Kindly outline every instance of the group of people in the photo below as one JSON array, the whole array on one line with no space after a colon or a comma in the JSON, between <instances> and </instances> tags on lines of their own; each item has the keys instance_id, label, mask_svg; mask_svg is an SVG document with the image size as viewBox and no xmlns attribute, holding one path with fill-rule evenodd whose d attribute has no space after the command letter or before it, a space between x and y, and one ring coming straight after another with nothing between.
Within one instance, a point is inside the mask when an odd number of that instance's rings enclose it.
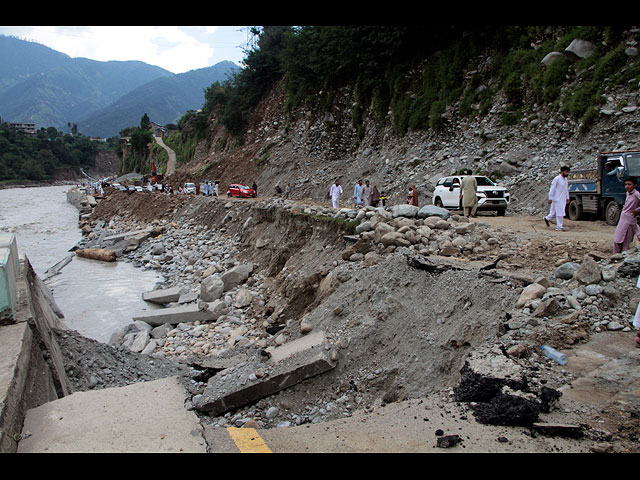
<instances>
[{"instance_id":1,"label":"group of people","mask_svg":"<svg viewBox=\"0 0 640 480\"><path fill-rule=\"evenodd\" d=\"M205 181L203 184L203 192L204 196L214 196L219 197L219 183L218 181L212 182L214 181Z\"/></svg>"},{"instance_id":2,"label":"group of people","mask_svg":"<svg viewBox=\"0 0 640 480\"><path fill-rule=\"evenodd\" d=\"M635 235L640 241L640 227L638 224L637 217L640 212L640 193L637 189L637 178L630 177L625 180L626 199L614 234L613 243L613 253L619 253L629 249ZM560 231L564 231L564 219L566 208L570 201L568 178L570 171L570 167L564 166L560 168L560 172L552 181L548 197L548 203L551 207L548 215L544 217L545 224L550 227L550 222L555 219L556 221L556 230Z\"/></svg>"},{"instance_id":3,"label":"group of people","mask_svg":"<svg viewBox=\"0 0 640 480\"><path fill-rule=\"evenodd\" d=\"M275 188L277 196L278 195L283 195L285 199L289 199L291 195L291 186L288 182L286 186L284 192L278 183Z\"/></svg>"},{"instance_id":4,"label":"group of people","mask_svg":"<svg viewBox=\"0 0 640 480\"><path fill-rule=\"evenodd\" d=\"M104 196L104 189L102 180L97 182L89 182L88 186L87 187L87 193L90 195L95 195Z\"/></svg>"},{"instance_id":5,"label":"group of people","mask_svg":"<svg viewBox=\"0 0 640 480\"><path fill-rule=\"evenodd\" d=\"M377 186L372 186L369 180L366 180L364 186L362 180L359 180L356 184L353 192L354 208L359 208L369 206L376 207L381 206L385 206L386 202L386 195L378 190ZM329 194L332 201L332 208L339 208L340 200L343 193L343 189L337 178L332 186L331 186Z\"/></svg>"}]
</instances>

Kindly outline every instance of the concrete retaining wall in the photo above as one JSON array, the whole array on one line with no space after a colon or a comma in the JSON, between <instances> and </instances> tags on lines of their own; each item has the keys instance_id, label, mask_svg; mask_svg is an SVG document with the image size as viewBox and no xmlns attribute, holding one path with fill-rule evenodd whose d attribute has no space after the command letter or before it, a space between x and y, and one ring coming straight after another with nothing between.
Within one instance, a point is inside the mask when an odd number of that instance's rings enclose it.
<instances>
[{"instance_id":1,"label":"concrete retaining wall","mask_svg":"<svg viewBox=\"0 0 640 480\"><path fill-rule=\"evenodd\" d=\"M15 306L13 314L0 325L0 453L15 452L27 410L67 395L71 393L70 384L65 372L62 356L52 329L66 329L61 321L60 314L50 291L34 271L28 259L24 257L19 260L19 269L15 283L15 292L11 293ZM14 262L15 256L8 261Z\"/></svg>"}]
</instances>

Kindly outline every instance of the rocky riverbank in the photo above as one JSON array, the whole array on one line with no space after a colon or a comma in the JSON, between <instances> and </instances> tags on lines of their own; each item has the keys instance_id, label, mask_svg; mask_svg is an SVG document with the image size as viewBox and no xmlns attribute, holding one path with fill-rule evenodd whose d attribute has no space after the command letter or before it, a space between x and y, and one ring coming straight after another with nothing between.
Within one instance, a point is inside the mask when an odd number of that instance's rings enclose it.
<instances>
[{"instance_id":1,"label":"rocky riverbank","mask_svg":"<svg viewBox=\"0 0 640 480\"><path fill-rule=\"evenodd\" d=\"M231 359L253 357L313 331L323 331L339 359L335 369L217 418L200 411L204 422L220 426L282 427L344 418L377 405L438 394L448 401L464 402L483 422L525 426L553 410L561 391L574 380L570 372L540 354L539 345L548 344L567 352L602 332L633 335L630 323L638 297L633 279L640 275L640 259L636 250L610 256L607 243L565 237L559 240L525 238L516 231L491 224L492 216L472 221L444 212L399 208L333 211L325 207L281 199L235 200L160 194L129 195L114 191L98 204L84 224L85 238L80 246L114 249L121 260L133 262L142 269L154 269L164 277L158 290L178 288L180 294L164 305L165 309L191 305L211 312L212 321L181 321L155 326L139 320L114 336L109 345L95 345L102 356L110 352L114 362L107 368L95 359L80 365L86 355L74 354L75 374L70 376L78 389L101 388L117 381L129 383L180 371L197 405L210 378L220 375L234 376ZM618 435L624 452L638 425L621 434L584 423L582 433L598 441ZM114 365L127 365L129 373L110 380L102 373L120 370ZM246 272L231 283L222 280L236 269ZM633 424L635 405L619 421ZM70 333L63 345L75 345L76 337ZM541 244L545 244L547 256L540 256ZM262 375L259 362L253 372Z\"/></svg>"}]
</instances>

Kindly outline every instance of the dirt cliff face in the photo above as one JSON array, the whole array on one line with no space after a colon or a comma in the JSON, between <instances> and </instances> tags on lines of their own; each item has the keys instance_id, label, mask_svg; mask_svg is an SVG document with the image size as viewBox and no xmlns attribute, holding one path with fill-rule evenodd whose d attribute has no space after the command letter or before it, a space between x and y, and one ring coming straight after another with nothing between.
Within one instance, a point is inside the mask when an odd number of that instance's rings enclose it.
<instances>
[{"instance_id":1,"label":"dirt cliff face","mask_svg":"<svg viewBox=\"0 0 640 480\"><path fill-rule=\"evenodd\" d=\"M276 186L291 185L293 197L328 203L328 191L335 179L339 179L348 203L355 183L360 179L368 179L389 197L389 204L405 203L407 190L414 184L420 193L420 205L430 204L432 193L438 178L469 168L508 187L512 194L512 210L540 213L547 209L546 196L551 180L565 163L576 169L591 167L599 151L640 148L640 135L637 128L640 117L640 109L628 109L614 115L602 113L591 128L585 132L577 121L551 108L535 105L521 122L515 125L503 125L500 119L505 107L497 97L494 109L482 116L461 117L453 106L443 127L437 130L410 131L402 136L371 118L365 117L363 137L359 140L350 115L355 96L348 87L337 91L332 105L324 109L311 106L288 112L286 106L286 92L278 84L260 103L252 114L246 134L240 140L229 137L213 117L210 138L201 141L196 155L189 164L181 164L174 178L177 184L189 180L219 179L222 194L230 183L257 183L261 195L273 194ZM607 104L624 104L631 98L637 98L637 92L616 90L607 96Z\"/></svg>"}]
</instances>

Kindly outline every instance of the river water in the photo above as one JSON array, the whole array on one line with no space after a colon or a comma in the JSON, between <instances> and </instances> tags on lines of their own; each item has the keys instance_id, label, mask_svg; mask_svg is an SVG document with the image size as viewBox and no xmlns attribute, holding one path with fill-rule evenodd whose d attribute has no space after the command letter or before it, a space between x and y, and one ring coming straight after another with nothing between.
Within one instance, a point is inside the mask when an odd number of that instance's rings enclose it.
<instances>
[{"instance_id":1,"label":"river water","mask_svg":"<svg viewBox=\"0 0 640 480\"><path fill-rule=\"evenodd\" d=\"M52 291L57 304L63 312L65 325L87 337L106 343L114 332L131 323L133 316L152 307L142 300L142 293L153 289L161 279L155 271L142 270L125 261L109 263L74 257L59 273L45 281ZM46 270L70 255L69 251L82 237L78 224L78 210L66 201L66 193L71 186L54 186L50 187L16 188L0 190L0 231L15 234L19 254L27 256L35 271L44 279Z\"/></svg>"}]
</instances>

